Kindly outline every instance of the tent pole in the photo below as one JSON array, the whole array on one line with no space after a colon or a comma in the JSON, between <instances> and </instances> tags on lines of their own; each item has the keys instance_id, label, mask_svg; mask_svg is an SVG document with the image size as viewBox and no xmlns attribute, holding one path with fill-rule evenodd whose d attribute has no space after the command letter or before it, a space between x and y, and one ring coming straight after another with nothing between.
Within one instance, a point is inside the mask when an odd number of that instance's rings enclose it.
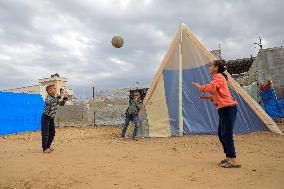
<instances>
[{"instance_id":1,"label":"tent pole","mask_svg":"<svg viewBox=\"0 0 284 189\"><path fill-rule=\"evenodd\" d=\"M183 115L182 110L183 106L182 101L182 77L183 79L182 72L183 68L182 67L182 33L183 27L181 24L180 28L180 32L179 49L179 136L182 136L183 134Z\"/></svg>"}]
</instances>

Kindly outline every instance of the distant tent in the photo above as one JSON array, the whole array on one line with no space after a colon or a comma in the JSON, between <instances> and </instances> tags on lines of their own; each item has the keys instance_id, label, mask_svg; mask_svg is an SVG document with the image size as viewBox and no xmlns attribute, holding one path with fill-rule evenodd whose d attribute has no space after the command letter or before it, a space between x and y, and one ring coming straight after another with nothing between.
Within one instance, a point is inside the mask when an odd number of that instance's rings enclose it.
<instances>
[{"instance_id":1,"label":"distant tent","mask_svg":"<svg viewBox=\"0 0 284 189\"><path fill-rule=\"evenodd\" d=\"M208 101L199 99L200 92L190 84L195 81L205 84L210 82L211 77L208 71L209 63L216 59L195 37L183 23L179 29L155 76L144 100L144 108L140 114L142 125L140 135L152 137L161 137L178 136L196 134L216 134L218 125L218 115L215 106ZM282 134L276 124L265 112L258 103L255 102L227 72L229 78L228 82L232 94L234 98L238 103L238 113L235 128L235 133L245 133L269 130L276 133Z\"/></svg>"}]
</instances>

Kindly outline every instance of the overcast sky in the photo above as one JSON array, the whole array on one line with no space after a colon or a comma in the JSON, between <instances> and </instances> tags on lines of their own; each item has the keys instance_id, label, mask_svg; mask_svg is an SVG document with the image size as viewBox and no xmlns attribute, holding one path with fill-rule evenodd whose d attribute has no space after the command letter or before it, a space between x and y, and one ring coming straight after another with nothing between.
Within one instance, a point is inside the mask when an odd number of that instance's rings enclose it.
<instances>
[{"instance_id":1,"label":"overcast sky","mask_svg":"<svg viewBox=\"0 0 284 189\"><path fill-rule=\"evenodd\" d=\"M260 35L263 39L264 48L284 46L284 0L233 0L229 1L215 0L90 0L0 0L0 89L16 87L27 85L37 84L39 78L48 77L52 74L57 73L69 79L68 85L75 90L75 95L91 89L93 85L98 89L106 89L133 86L137 81L144 86L149 85L180 23L185 23L202 43L210 50L219 48L217 44L221 44L222 54L226 60L255 56L257 51L254 44ZM113 48L110 42L113 35L120 35L124 37L125 43L124 47L120 49Z\"/></svg>"}]
</instances>

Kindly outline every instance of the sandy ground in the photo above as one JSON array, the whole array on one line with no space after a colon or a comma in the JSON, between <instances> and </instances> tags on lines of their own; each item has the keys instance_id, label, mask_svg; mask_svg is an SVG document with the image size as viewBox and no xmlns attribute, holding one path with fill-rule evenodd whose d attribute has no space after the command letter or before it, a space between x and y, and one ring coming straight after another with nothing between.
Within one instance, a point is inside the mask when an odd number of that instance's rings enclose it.
<instances>
[{"instance_id":1,"label":"sandy ground","mask_svg":"<svg viewBox=\"0 0 284 189\"><path fill-rule=\"evenodd\" d=\"M124 141L118 139L119 129L115 127L104 127L102 128L64 128L58 129L54 146L56 150L50 154L43 154L40 149L41 141L39 132L24 133L0 137L0 188L34 188L38 189L45 188L108 188L112 189L127 188L141 189L146 188L212 188L231 188L284 188L284 137L268 132L255 133L246 135L235 136L238 155L242 168L238 169L225 169L217 166L216 163L223 158L221 147L216 136L190 136L170 138L141 139L137 141L128 140ZM280 130L284 130L283 124Z\"/></svg>"}]
</instances>

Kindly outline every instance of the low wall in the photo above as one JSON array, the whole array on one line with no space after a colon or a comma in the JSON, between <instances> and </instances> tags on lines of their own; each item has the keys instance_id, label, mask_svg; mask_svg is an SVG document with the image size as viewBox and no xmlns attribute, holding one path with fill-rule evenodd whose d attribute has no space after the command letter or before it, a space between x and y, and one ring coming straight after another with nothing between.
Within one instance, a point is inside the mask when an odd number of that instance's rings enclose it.
<instances>
[{"instance_id":1,"label":"low wall","mask_svg":"<svg viewBox=\"0 0 284 189\"><path fill-rule=\"evenodd\" d=\"M55 122L57 126L61 127L62 126L83 125L95 125L95 111L90 109L88 106L89 105L69 105L58 107L57 113L55 118Z\"/></svg>"},{"instance_id":2,"label":"low wall","mask_svg":"<svg viewBox=\"0 0 284 189\"><path fill-rule=\"evenodd\" d=\"M125 116L124 118L124 113L127 107L128 103L127 101L107 100L86 100L79 102L72 104L74 105L69 105L63 106L58 108L57 114L55 118L55 122L57 126L61 127L61 126L84 125L96 126L107 125L122 125L124 122Z\"/></svg>"}]
</instances>

